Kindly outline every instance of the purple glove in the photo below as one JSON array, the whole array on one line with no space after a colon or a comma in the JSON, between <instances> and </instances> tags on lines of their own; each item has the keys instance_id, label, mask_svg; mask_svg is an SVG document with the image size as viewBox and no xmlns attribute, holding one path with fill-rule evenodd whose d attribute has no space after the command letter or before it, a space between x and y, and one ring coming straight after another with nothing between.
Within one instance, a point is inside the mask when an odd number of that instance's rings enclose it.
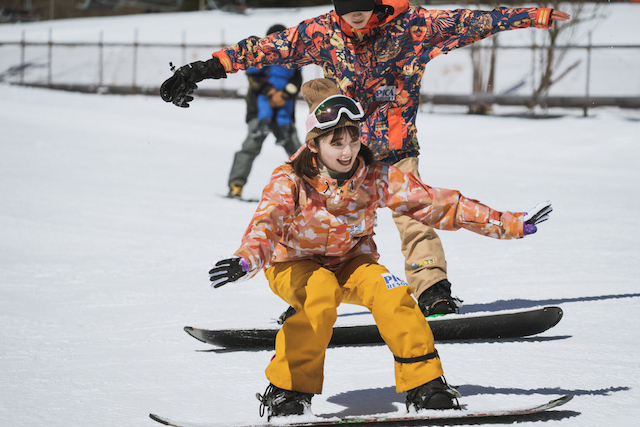
<instances>
[{"instance_id":1,"label":"purple glove","mask_svg":"<svg viewBox=\"0 0 640 427\"><path fill-rule=\"evenodd\" d=\"M537 229L536 225L549 219L549 214L553 211L550 201L546 201L538 204L528 213L524 216L523 221L524 219L523 231L525 236L536 233Z\"/></svg>"}]
</instances>

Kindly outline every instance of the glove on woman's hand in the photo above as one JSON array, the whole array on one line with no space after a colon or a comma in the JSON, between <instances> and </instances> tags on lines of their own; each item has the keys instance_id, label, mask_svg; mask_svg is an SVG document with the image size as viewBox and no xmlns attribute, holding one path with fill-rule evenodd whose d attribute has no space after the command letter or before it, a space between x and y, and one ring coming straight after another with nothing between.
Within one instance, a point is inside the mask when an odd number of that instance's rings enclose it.
<instances>
[{"instance_id":1,"label":"glove on woman's hand","mask_svg":"<svg viewBox=\"0 0 640 427\"><path fill-rule=\"evenodd\" d=\"M242 281L247 279L247 273L250 269L250 265L248 261L243 258L235 256L229 257L222 257L213 262L214 267L209 272L210 279L212 287L217 288L231 282L235 282Z\"/></svg>"},{"instance_id":2,"label":"glove on woman's hand","mask_svg":"<svg viewBox=\"0 0 640 427\"><path fill-rule=\"evenodd\" d=\"M546 201L538 204L527 213L523 218L524 222L524 235L534 234L537 230L536 225L540 223L549 219L549 215L553 210L550 201Z\"/></svg>"}]
</instances>

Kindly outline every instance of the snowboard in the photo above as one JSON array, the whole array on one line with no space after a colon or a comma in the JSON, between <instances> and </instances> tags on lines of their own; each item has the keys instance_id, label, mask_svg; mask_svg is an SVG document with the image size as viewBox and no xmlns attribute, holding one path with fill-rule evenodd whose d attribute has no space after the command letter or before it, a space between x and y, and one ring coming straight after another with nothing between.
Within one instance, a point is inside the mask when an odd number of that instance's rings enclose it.
<instances>
[{"instance_id":1,"label":"snowboard","mask_svg":"<svg viewBox=\"0 0 640 427\"><path fill-rule=\"evenodd\" d=\"M253 203L257 203L260 202L260 199L255 198L235 197L219 194L218 196L222 198L240 201L241 202Z\"/></svg>"},{"instance_id":2,"label":"snowboard","mask_svg":"<svg viewBox=\"0 0 640 427\"><path fill-rule=\"evenodd\" d=\"M562 319L563 311L558 307L544 307L517 311L501 312L486 314L466 314L462 315L454 314L427 318L436 341L455 341L488 340L518 338L537 334L552 328ZM223 329L215 330L203 329L187 326L183 329L193 337L205 343L232 349L270 349L275 348L275 339L278 329L274 328L262 329ZM334 326L330 346L343 346L379 344L383 342L376 325L354 325L352 326Z\"/></svg>"},{"instance_id":3,"label":"snowboard","mask_svg":"<svg viewBox=\"0 0 640 427\"><path fill-rule=\"evenodd\" d=\"M439 411L422 411L418 413L398 413L382 415L358 416L353 416L341 418L327 418L315 417L307 422L308 416L295 417L289 422L285 419L276 419L274 423L235 424L231 427L271 427L275 426L294 427L314 427L354 425L363 425L381 427L405 426L410 425L448 425L466 423L487 423L491 422L510 423L527 420L533 416L565 404L572 399L574 395L566 395L541 405L520 409L485 411L453 410ZM164 425L176 427L220 427L224 424L214 422L208 423L193 423L176 421L150 413L150 418ZM224 426L230 426L227 422Z\"/></svg>"}]
</instances>

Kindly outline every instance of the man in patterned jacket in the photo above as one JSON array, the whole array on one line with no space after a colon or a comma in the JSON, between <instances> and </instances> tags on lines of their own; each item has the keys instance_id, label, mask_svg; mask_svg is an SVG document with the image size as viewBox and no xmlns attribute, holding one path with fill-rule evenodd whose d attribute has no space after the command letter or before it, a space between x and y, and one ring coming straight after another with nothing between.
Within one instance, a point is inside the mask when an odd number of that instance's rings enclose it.
<instances>
[{"instance_id":1,"label":"man in patterned jacket","mask_svg":"<svg viewBox=\"0 0 640 427\"><path fill-rule=\"evenodd\" d=\"M456 10L430 10L410 5L409 0L334 0L335 11L302 22L296 26L261 39L255 36L249 37L226 49L213 53L213 58L205 62L199 61L183 66L161 86L161 95L164 100L187 108L198 82L207 78L225 78L226 74L249 68L277 64L299 68L305 65L314 64L322 66L325 77L335 81L342 93L360 101L366 113L361 125L362 140L374 152L376 159L418 176L419 147L415 122L419 104L421 82L426 64L436 56L473 43L501 31L532 27L547 29L554 25L554 21L567 21L570 15L552 9L530 8L498 8L491 11ZM401 236L406 276L425 315L456 312L460 301L451 296L451 285L447 279L446 264L441 241L433 229L400 215L393 215Z\"/></svg>"}]
</instances>

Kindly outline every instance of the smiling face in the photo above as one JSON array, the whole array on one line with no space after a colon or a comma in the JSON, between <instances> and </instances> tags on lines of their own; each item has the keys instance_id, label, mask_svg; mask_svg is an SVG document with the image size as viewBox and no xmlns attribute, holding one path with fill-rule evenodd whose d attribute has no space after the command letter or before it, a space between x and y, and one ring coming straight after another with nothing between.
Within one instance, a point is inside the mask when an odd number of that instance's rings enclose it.
<instances>
[{"instance_id":1,"label":"smiling face","mask_svg":"<svg viewBox=\"0 0 640 427\"><path fill-rule=\"evenodd\" d=\"M314 140L309 141L308 145L311 152L316 153L319 163L334 171L341 173L348 173L354 168L357 156L360 150L361 145L358 131L350 132L351 127L343 127L320 136Z\"/></svg>"},{"instance_id":2,"label":"smiling face","mask_svg":"<svg viewBox=\"0 0 640 427\"><path fill-rule=\"evenodd\" d=\"M364 28L373 14L373 10L369 11L357 11L348 13L341 16L341 18L349 24L352 28L356 29L360 29Z\"/></svg>"}]
</instances>

